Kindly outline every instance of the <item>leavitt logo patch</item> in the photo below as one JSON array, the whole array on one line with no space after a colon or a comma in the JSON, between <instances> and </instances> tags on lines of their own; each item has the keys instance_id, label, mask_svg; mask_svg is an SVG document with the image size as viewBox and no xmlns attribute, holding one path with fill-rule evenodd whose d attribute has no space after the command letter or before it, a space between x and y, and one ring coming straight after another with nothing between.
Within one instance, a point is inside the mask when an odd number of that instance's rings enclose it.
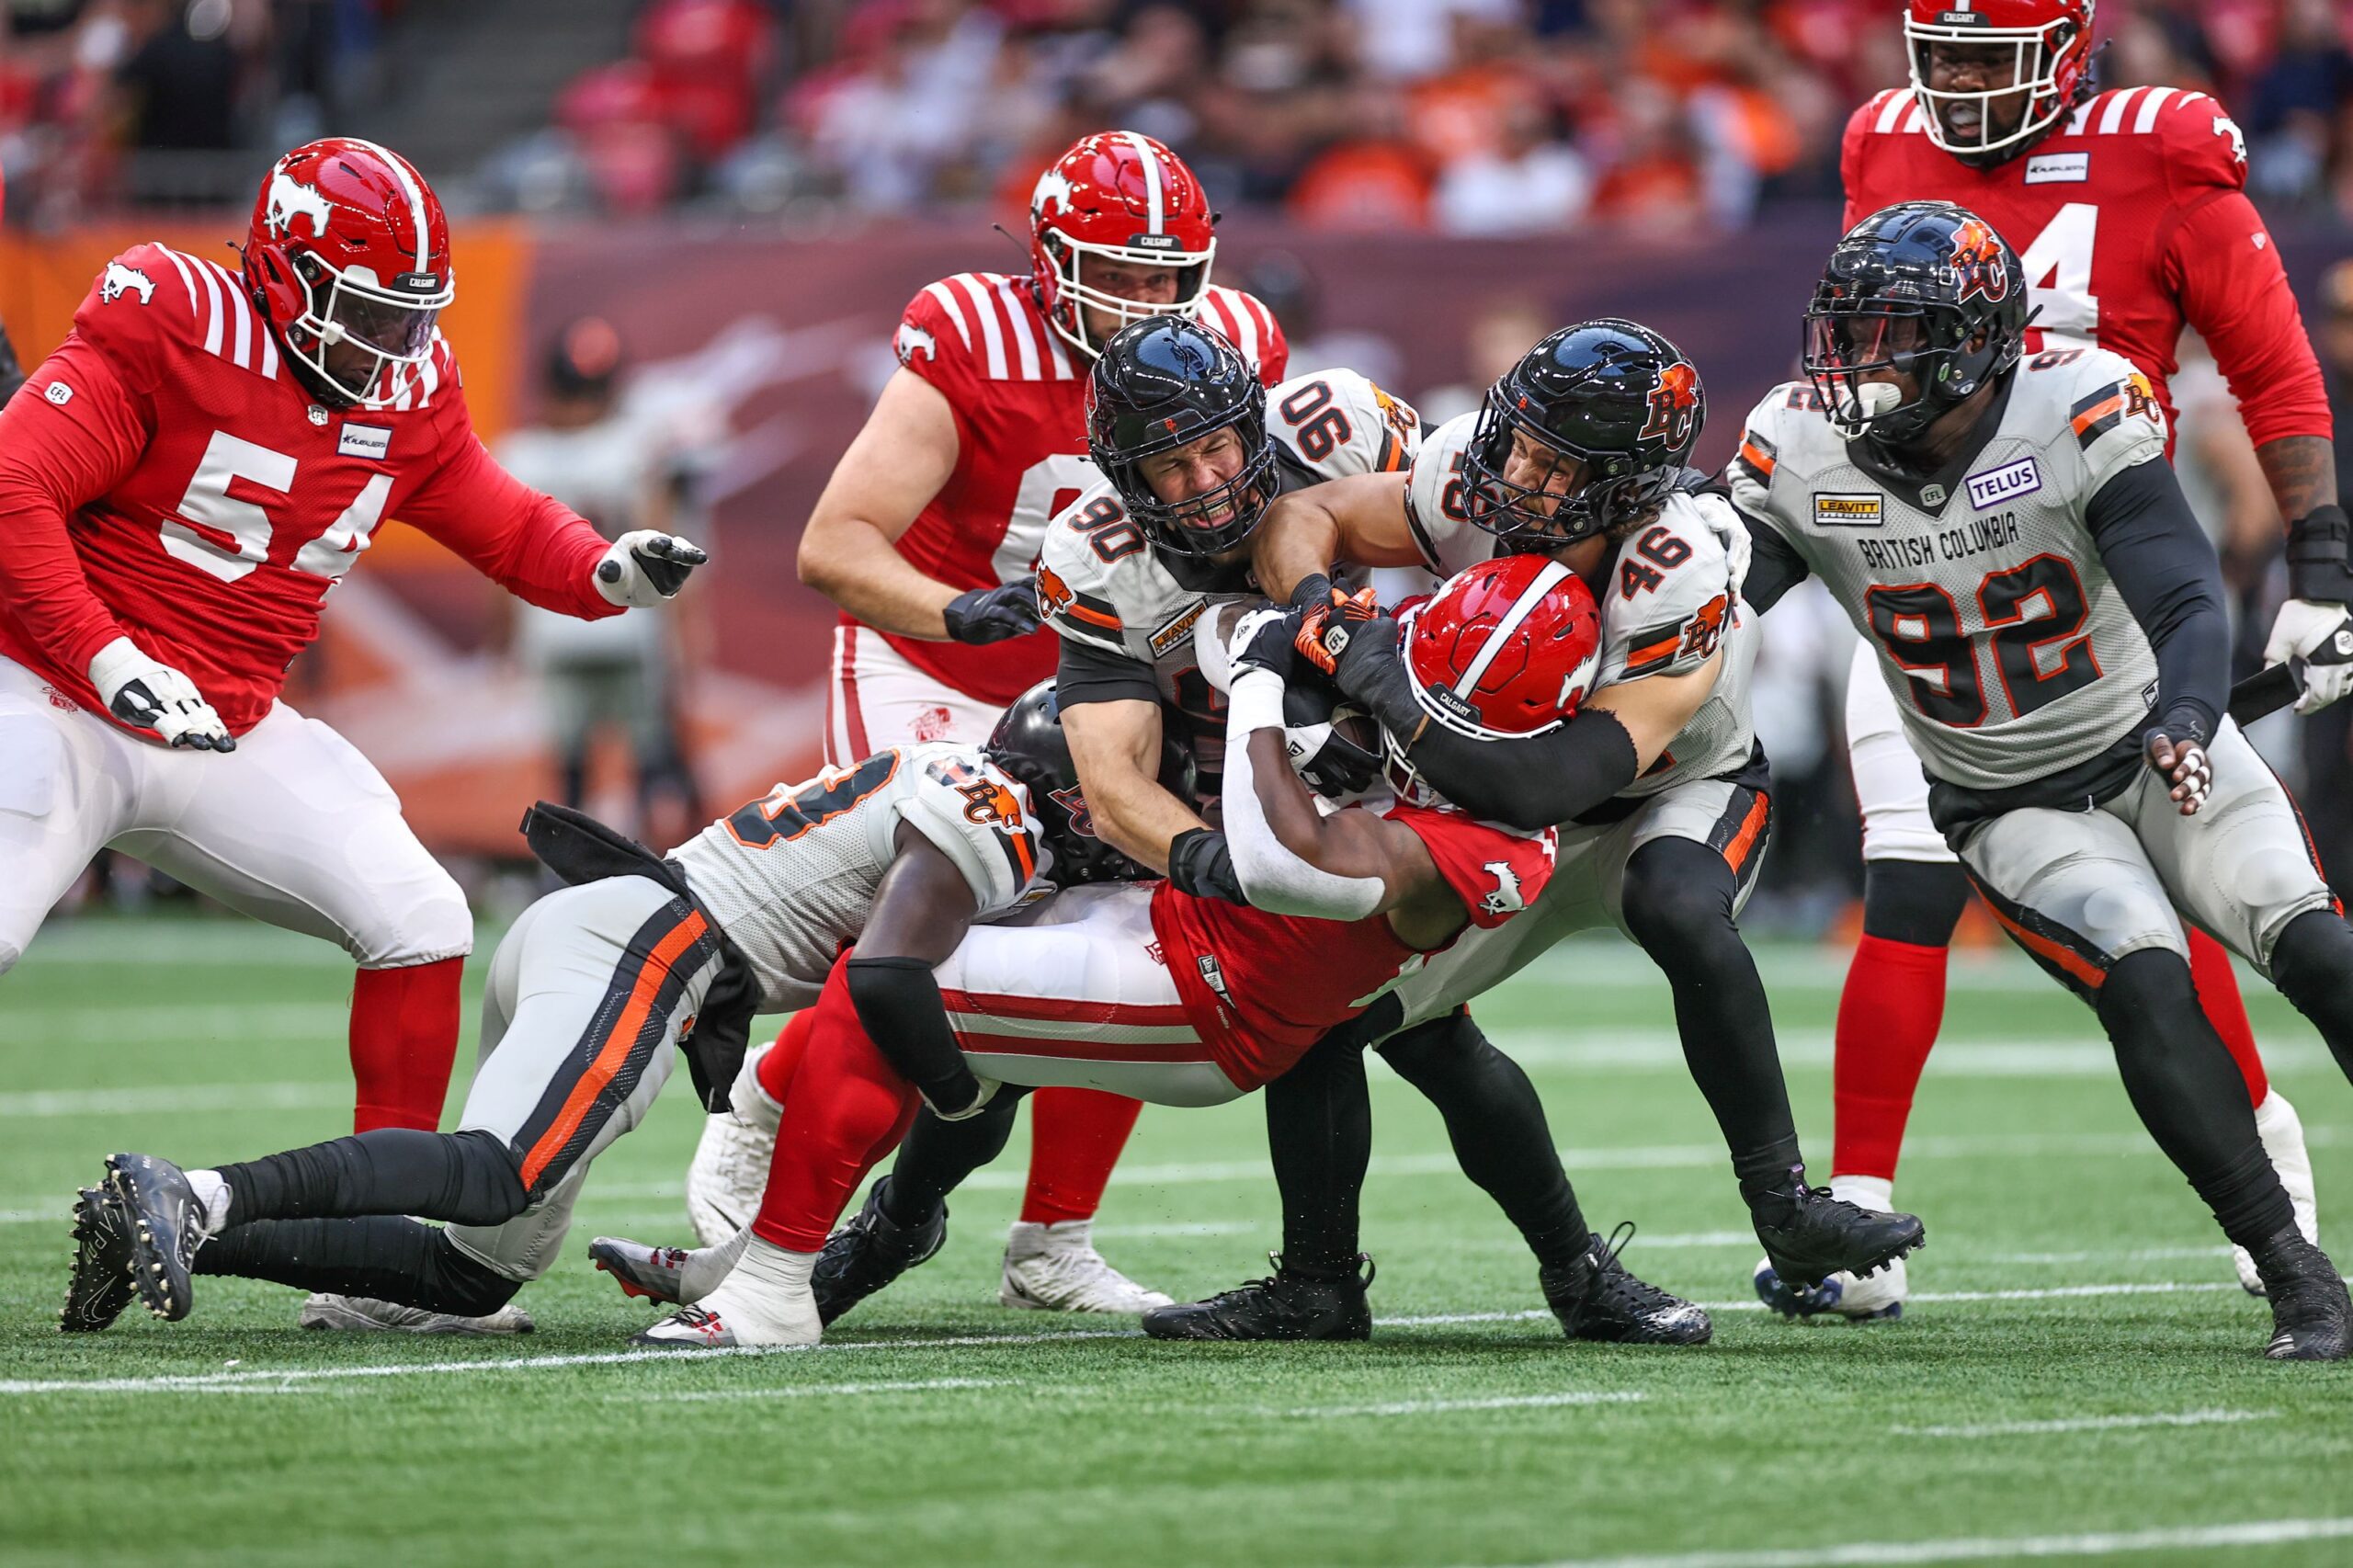
<instances>
[{"instance_id":1,"label":"leavitt logo patch","mask_svg":"<svg viewBox=\"0 0 2353 1568\"><path fill-rule=\"evenodd\" d=\"M1876 494L1836 494L1816 493L1814 496L1814 515L1817 527L1881 527L1884 521L1884 497Z\"/></svg>"}]
</instances>

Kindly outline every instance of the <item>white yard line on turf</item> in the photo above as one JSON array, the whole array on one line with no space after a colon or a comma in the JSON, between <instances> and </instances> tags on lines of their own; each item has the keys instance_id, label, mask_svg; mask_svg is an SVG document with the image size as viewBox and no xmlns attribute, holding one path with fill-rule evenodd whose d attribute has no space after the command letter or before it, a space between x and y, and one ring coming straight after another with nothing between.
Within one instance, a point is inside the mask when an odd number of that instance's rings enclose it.
<instances>
[{"instance_id":1,"label":"white yard line on turf","mask_svg":"<svg viewBox=\"0 0 2353 1568\"><path fill-rule=\"evenodd\" d=\"M1736 1550L1560 1560L1531 1568L1839 1568L1843 1565L1895 1565L2065 1557L2129 1556L2140 1553L2262 1546L2353 1537L2353 1517L2263 1520L2130 1531L2009 1537L1983 1537L1932 1540L1821 1543L1795 1549Z\"/></svg>"},{"instance_id":2,"label":"white yard line on turf","mask_svg":"<svg viewBox=\"0 0 2353 1568\"><path fill-rule=\"evenodd\" d=\"M2177 1260L2229 1256L2233 1249L2227 1243L2200 1246L2184 1246L2039 1253L2007 1253L1989 1255L1985 1262L2006 1265L2063 1266L2087 1262Z\"/></svg>"},{"instance_id":3,"label":"white yard line on turf","mask_svg":"<svg viewBox=\"0 0 2353 1568\"><path fill-rule=\"evenodd\" d=\"M914 1381L683 1392L652 1394L631 1392L624 1396L630 1403L709 1402L807 1397L858 1397L877 1394L1014 1386L1017 1380L995 1379L943 1378Z\"/></svg>"},{"instance_id":4,"label":"white yard line on turf","mask_svg":"<svg viewBox=\"0 0 2353 1568\"><path fill-rule=\"evenodd\" d=\"M1893 1426L1887 1430L1898 1436L1946 1438L1970 1438L2047 1435L2153 1427L2182 1427L2260 1421L2276 1417L2276 1411L2207 1410L1956 1426Z\"/></svg>"},{"instance_id":5,"label":"white yard line on turf","mask_svg":"<svg viewBox=\"0 0 2353 1568\"><path fill-rule=\"evenodd\" d=\"M1678 1036L1670 1028L1586 1026L1573 1037L1538 1026L1517 1025L1494 1028L1489 1035L1498 1049L1529 1070L1571 1069L1592 1073L1680 1074L1688 1072ZM1939 1040L1925 1071L1934 1077L2006 1080L2063 1078L2107 1081L2116 1073L2113 1050L2088 1028L2084 1032L2061 1036L1970 1038L1963 1029ZM1783 1029L1777 1034L1778 1056L1785 1068L1828 1069L1836 1057L1833 1033L1821 1029ZM2334 1062L2325 1048L2314 1040L2289 1040L2265 1045L2265 1062L2285 1071L2318 1070Z\"/></svg>"},{"instance_id":6,"label":"white yard line on turf","mask_svg":"<svg viewBox=\"0 0 2353 1568\"><path fill-rule=\"evenodd\" d=\"M1647 1399L1645 1392L1567 1392L1541 1394L1442 1400L1404 1401L1355 1405L1264 1409L1257 1414L1281 1418L1323 1418L1382 1417L1457 1412L1633 1403Z\"/></svg>"},{"instance_id":7,"label":"white yard line on turf","mask_svg":"<svg viewBox=\"0 0 2353 1568\"><path fill-rule=\"evenodd\" d=\"M349 1105L353 1096L352 1085L347 1082L272 1082L0 1093L0 1119L93 1118L121 1115L318 1108Z\"/></svg>"}]
</instances>

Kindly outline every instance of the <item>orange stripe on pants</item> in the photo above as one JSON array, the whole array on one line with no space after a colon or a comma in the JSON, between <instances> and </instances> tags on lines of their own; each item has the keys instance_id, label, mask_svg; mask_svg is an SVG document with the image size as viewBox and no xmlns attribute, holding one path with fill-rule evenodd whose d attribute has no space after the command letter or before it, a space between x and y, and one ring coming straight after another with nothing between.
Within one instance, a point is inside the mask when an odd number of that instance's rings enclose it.
<instances>
[{"instance_id":1,"label":"orange stripe on pants","mask_svg":"<svg viewBox=\"0 0 2353 1568\"><path fill-rule=\"evenodd\" d=\"M1737 875L1744 868L1746 860L1765 825L1769 814L1769 795L1759 791L1739 829L1723 852L1728 863Z\"/></svg>"},{"instance_id":2,"label":"orange stripe on pants","mask_svg":"<svg viewBox=\"0 0 2353 1568\"><path fill-rule=\"evenodd\" d=\"M2003 927L2028 950L2065 971L2089 989L2097 991L2104 984L2105 971L2062 944L2033 933L2007 915L1989 899L1985 905Z\"/></svg>"}]
</instances>

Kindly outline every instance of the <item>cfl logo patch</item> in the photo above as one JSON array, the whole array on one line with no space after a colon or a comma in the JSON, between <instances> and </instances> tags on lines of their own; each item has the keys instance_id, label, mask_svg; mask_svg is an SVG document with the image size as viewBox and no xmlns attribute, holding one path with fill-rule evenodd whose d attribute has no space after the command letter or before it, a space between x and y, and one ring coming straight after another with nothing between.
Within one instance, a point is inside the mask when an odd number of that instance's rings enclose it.
<instances>
[{"instance_id":1,"label":"cfl logo patch","mask_svg":"<svg viewBox=\"0 0 2353 1568\"><path fill-rule=\"evenodd\" d=\"M73 389L62 381L52 381L44 391L44 398L54 405L62 407L70 403L74 394Z\"/></svg>"}]
</instances>

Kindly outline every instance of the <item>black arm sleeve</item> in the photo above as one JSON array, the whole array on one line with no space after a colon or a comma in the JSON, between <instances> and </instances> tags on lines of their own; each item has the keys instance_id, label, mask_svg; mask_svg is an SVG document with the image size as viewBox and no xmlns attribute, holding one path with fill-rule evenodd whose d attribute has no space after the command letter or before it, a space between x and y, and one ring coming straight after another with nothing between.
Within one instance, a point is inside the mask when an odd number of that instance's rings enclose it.
<instances>
[{"instance_id":1,"label":"black arm sleeve","mask_svg":"<svg viewBox=\"0 0 2353 1568\"><path fill-rule=\"evenodd\" d=\"M1057 699L1063 708L1083 703L1133 699L1157 704L1160 700L1152 668L1131 658L1114 655L1072 638L1061 637L1056 680Z\"/></svg>"},{"instance_id":2,"label":"black arm sleeve","mask_svg":"<svg viewBox=\"0 0 2353 1568\"><path fill-rule=\"evenodd\" d=\"M934 1108L952 1112L971 1105L979 1094L979 1084L957 1046L931 966L918 958L859 958L853 953L845 965L847 989L863 1029L893 1069L914 1085Z\"/></svg>"},{"instance_id":3,"label":"black arm sleeve","mask_svg":"<svg viewBox=\"0 0 2353 1568\"><path fill-rule=\"evenodd\" d=\"M2219 562L2167 462L2155 458L2116 473L2087 505L2086 521L2109 574L2151 643L2159 671L2158 711L2166 734L2179 741L2193 725L2199 742L2211 741L2228 702L2231 640Z\"/></svg>"},{"instance_id":4,"label":"black arm sleeve","mask_svg":"<svg viewBox=\"0 0 2353 1568\"><path fill-rule=\"evenodd\" d=\"M1799 585L1811 574L1806 562L1783 534L1772 526L1744 512L1740 516L1748 529L1752 543L1752 561L1740 597L1760 614L1771 608L1783 595Z\"/></svg>"},{"instance_id":5,"label":"black arm sleeve","mask_svg":"<svg viewBox=\"0 0 2353 1568\"><path fill-rule=\"evenodd\" d=\"M1608 710L1591 710L1548 734L1524 739L1480 742L1429 722L1415 698L1399 653L1394 622L1381 617L1353 634L1336 671L1339 686L1391 733L1408 741L1407 757L1429 785L1470 814L1529 832L1580 818L1634 781L1638 759L1630 733Z\"/></svg>"}]
</instances>

